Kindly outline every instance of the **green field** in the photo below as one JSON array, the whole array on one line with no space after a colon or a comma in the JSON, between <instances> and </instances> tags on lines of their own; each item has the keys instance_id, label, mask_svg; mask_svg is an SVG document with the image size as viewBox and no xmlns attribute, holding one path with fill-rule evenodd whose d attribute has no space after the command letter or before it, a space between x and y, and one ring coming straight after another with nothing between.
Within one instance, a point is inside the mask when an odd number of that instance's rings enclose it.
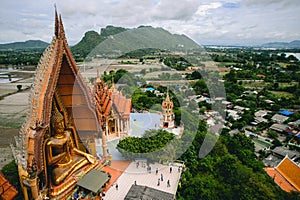
<instances>
[{"instance_id":1,"label":"green field","mask_svg":"<svg viewBox=\"0 0 300 200\"><path fill-rule=\"evenodd\" d=\"M283 97L288 98L292 98L295 96L291 93L282 91L269 91L271 92L277 96L279 98Z\"/></svg>"}]
</instances>

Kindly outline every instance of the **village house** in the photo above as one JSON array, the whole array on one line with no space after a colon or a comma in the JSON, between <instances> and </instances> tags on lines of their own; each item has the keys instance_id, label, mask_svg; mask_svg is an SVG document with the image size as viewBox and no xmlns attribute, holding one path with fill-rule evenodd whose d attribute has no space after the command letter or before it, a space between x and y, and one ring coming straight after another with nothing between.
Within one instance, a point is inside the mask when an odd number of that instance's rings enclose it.
<instances>
[{"instance_id":1,"label":"village house","mask_svg":"<svg viewBox=\"0 0 300 200\"><path fill-rule=\"evenodd\" d=\"M277 123L281 123L280 124L286 121L289 117L287 117L283 115L279 114L275 114L271 119L275 122Z\"/></svg>"}]
</instances>

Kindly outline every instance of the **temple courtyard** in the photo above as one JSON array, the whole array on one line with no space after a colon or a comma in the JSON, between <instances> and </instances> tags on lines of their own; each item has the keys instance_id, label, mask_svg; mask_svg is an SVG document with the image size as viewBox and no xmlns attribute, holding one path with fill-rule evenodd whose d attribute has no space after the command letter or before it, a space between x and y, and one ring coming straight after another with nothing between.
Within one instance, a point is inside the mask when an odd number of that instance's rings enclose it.
<instances>
[{"instance_id":1,"label":"temple courtyard","mask_svg":"<svg viewBox=\"0 0 300 200\"><path fill-rule=\"evenodd\" d=\"M106 190L107 190L104 199L124 199L132 186L136 183L136 185L141 186L145 186L174 195L176 194L177 187L179 182L182 170L182 163L174 163L167 165L163 165L158 163L150 164L151 172L147 169L146 163L143 159L130 162L128 161L112 161L111 166L106 166L103 171L109 172L112 176L112 178ZM126 162L128 163L127 167L125 170ZM163 176L163 180L161 180L161 175ZM168 180L169 180L170 185L167 184ZM170 168L173 170L170 173ZM156 175L156 170L159 172ZM137 168L137 162L139 163Z\"/></svg>"}]
</instances>

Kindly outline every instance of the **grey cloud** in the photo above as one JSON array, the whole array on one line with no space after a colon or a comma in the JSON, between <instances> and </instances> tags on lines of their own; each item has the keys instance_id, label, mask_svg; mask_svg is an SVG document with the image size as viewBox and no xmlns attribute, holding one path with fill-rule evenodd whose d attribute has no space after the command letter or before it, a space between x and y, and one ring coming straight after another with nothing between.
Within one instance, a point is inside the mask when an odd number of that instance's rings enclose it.
<instances>
[{"instance_id":1,"label":"grey cloud","mask_svg":"<svg viewBox=\"0 0 300 200\"><path fill-rule=\"evenodd\" d=\"M299 0L243 0L245 1L241 1L241 4L248 6L264 6L281 5L283 7L292 7L299 4Z\"/></svg>"},{"instance_id":2,"label":"grey cloud","mask_svg":"<svg viewBox=\"0 0 300 200\"><path fill-rule=\"evenodd\" d=\"M160 2L156 7L155 6L151 12L151 16L152 15L154 19L171 20L186 20L190 18L194 15L197 10L200 3L199 1L193 0L188 0L176 1L178 2L163 0L165 1L160 1Z\"/></svg>"},{"instance_id":3,"label":"grey cloud","mask_svg":"<svg viewBox=\"0 0 300 200\"><path fill-rule=\"evenodd\" d=\"M83 36L85 32L92 29L97 31L109 24L117 26L128 27L136 27L140 25L150 25L158 27L162 27L174 33L186 34L201 43L240 43L283 40L288 41L299 39L300 28L298 25L298 20L300 16L298 0L183 0L100 0L66 0L62 1L57 1L57 8L63 19L65 26L68 39L73 44L79 41ZM30 37L45 39L50 39L53 33L54 17L54 0L36 1L38 0L1 0L0 15L1 22L0 31L0 42L21 41ZM33 29L35 33L31 33Z\"/></svg>"}]
</instances>

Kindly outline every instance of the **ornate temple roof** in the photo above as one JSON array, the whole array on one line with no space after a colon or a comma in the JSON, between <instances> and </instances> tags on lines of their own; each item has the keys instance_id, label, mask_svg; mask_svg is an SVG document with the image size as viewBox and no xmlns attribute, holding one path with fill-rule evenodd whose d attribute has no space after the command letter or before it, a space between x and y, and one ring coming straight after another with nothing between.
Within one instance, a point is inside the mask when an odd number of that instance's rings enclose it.
<instances>
[{"instance_id":1,"label":"ornate temple roof","mask_svg":"<svg viewBox=\"0 0 300 200\"><path fill-rule=\"evenodd\" d=\"M113 105L117 112L121 117L122 118L129 118L130 113L131 109L131 99L126 99L126 97L122 95L122 92L120 91L114 90L112 95Z\"/></svg>"},{"instance_id":2,"label":"ornate temple roof","mask_svg":"<svg viewBox=\"0 0 300 200\"><path fill-rule=\"evenodd\" d=\"M98 123L95 111L86 86L80 74L67 42L61 17L55 11L55 23L54 36L51 43L44 52L40 60L37 68L36 75L30 99L30 110L25 123L21 129L20 133L20 137L16 139L16 146L14 155L19 164L25 169L27 165L27 161L31 162L33 156L39 162L43 157L42 142L46 130L50 123L51 112L54 95L58 98L63 107L60 108L65 120L65 124L75 127L78 134L86 137L90 135L92 136L100 131L100 127ZM38 172L43 169L43 161L38 163Z\"/></svg>"},{"instance_id":3,"label":"ornate temple roof","mask_svg":"<svg viewBox=\"0 0 300 200\"><path fill-rule=\"evenodd\" d=\"M167 95L165 99L162 103L162 107L165 109L173 109L173 103L170 99L169 94L167 91Z\"/></svg>"},{"instance_id":4,"label":"ornate temple roof","mask_svg":"<svg viewBox=\"0 0 300 200\"><path fill-rule=\"evenodd\" d=\"M95 84L95 95L96 107L97 113L99 118L103 117L107 117L110 113L111 109L114 108L115 112L122 118L126 119L129 118L131 110L131 99L128 99L124 96L123 96L121 91L117 91L114 86L113 84L111 88L108 88L106 84L101 80L97 77Z\"/></svg>"}]
</instances>

